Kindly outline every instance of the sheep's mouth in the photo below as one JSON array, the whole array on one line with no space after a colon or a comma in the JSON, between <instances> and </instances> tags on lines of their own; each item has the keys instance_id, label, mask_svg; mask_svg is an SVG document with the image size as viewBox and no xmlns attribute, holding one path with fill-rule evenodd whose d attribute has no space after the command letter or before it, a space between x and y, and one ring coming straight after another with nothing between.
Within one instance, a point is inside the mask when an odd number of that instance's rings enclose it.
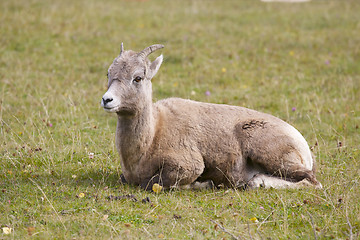
<instances>
[{"instance_id":1,"label":"sheep's mouth","mask_svg":"<svg viewBox=\"0 0 360 240\"><path fill-rule=\"evenodd\" d=\"M109 108L110 107L103 106L105 107L103 107L106 112L113 113L117 113L118 115L125 116L130 116L135 115L135 110L128 108L118 106Z\"/></svg>"},{"instance_id":2,"label":"sheep's mouth","mask_svg":"<svg viewBox=\"0 0 360 240\"><path fill-rule=\"evenodd\" d=\"M113 113L113 112L117 112L120 107L120 106L113 107L109 107L103 106L103 108L105 111Z\"/></svg>"}]
</instances>

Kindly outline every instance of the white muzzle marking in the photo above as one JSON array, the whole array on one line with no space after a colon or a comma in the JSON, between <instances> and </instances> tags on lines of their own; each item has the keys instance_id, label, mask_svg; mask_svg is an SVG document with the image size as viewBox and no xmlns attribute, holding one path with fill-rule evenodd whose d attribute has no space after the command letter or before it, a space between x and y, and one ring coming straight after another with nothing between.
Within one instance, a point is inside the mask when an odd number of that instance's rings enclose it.
<instances>
[{"instance_id":1,"label":"white muzzle marking","mask_svg":"<svg viewBox=\"0 0 360 240\"><path fill-rule=\"evenodd\" d=\"M103 107L105 111L110 112L115 112L119 109L120 105L120 100L112 93L111 88L103 95L101 102L101 106Z\"/></svg>"}]
</instances>

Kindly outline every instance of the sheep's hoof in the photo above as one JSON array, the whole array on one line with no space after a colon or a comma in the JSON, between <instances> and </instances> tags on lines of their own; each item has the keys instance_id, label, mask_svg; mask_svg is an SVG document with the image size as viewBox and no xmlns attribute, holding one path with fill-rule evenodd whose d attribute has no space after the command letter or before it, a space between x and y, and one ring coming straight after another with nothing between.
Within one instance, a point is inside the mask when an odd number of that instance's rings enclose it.
<instances>
[{"instance_id":1,"label":"sheep's hoof","mask_svg":"<svg viewBox=\"0 0 360 240\"><path fill-rule=\"evenodd\" d=\"M191 190L199 190L210 189L214 189L215 187L215 185L212 180L207 180L209 181L202 182L196 181L190 184L184 185L176 185L170 187L174 189Z\"/></svg>"},{"instance_id":2,"label":"sheep's hoof","mask_svg":"<svg viewBox=\"0 0 360 240\"><path fill-rule=\"evenodd\" d=\"M191 188L196 190L209 189L214 189L215 187L215 185L213 181L211 180L207 180L209 181L201 182L197 182L199 181L194 182L191 184Z\"/></svg>"},{"instance_id":3,"label":"sheep's hoof","mask_svg":"<svg viewBox=\"0 0 360 240\"><path fill-rule=\"evenodd\" d=\"M128 183L125 178L123 174L122 175L121 173L120 178L119 180L121 184L127 184Z\"/></svg>"}]
</instances>

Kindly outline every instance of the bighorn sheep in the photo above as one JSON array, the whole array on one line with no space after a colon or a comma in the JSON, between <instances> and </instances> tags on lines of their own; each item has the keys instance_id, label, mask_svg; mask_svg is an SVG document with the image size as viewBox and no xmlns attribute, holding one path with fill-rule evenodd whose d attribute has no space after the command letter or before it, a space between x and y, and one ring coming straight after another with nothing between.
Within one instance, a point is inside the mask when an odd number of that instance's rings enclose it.
<instances>
[{"instance_id":1,"label":"bighorn sheep","mask_svg":"<svg viewBox=\"0 0 360 240\"><path fill-rule=\"evenodd\" d=\"M295 188L306 186L321 187L314 174L314 162L307 142L295 128L276 117L243 107L205 103L176 98L163 99L155 103L152 102L152 79L159 69L163 59L162 54L152 62L146 57L153 52L165 46L157 44L148 47L138 53L130 50L124 51L122 43L120 55L113 61L108 70L108 91L102 96L101 105L106 111L117 113L118 121L116 131L116 146L120 156L124 180L130 184L139 185L145 189L150 189L155 182L166 188L175 187L194 187L212 184L233 187L247 186L252 187Z\"/></svg>"}]
</instances>

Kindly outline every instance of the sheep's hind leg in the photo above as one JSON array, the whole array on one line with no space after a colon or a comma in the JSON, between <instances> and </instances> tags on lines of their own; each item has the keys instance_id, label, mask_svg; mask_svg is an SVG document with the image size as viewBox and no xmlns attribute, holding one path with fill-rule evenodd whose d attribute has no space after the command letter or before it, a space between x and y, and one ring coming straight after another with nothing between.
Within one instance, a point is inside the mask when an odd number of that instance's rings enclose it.
<instances>
[{"instance_id":1,"label":"sheep's hind leg","mask_svg":"<svg viewBox=\"0 0 360 240\"><path fill-rule=\"evenodd\" d=\"M309 187L313 187L312 183L306 179L296 182L291 182L280 178L267 175L263 174L257 174L251 179L249 181L246 185L250 188L261 188L259 187L268 188L273 188L277 189L290 188L295 189Z\"/></svg>"}]
</instances>

